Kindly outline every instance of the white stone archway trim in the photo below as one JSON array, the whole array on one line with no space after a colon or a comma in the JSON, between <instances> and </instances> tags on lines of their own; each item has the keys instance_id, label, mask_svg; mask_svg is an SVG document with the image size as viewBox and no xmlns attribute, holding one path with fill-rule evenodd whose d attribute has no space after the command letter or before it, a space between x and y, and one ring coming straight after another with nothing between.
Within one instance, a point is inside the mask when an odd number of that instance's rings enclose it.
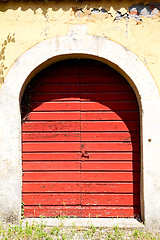
<instances>
[{"instance_id":1,"label":"white stone archway trim","mask_svg":"<svg viewBox=\"0 0 160 240\"><path fill-rule=\"evenodd\" d=\"M0 162L1 166L0 177L0 215L1 219L11 221L20 220L21 208L21 179L22 175L21 164L21 127L20 104L20 96L22 89L31 73L39 66L49 60L60 56L75 54L92 56L102 61L107 61L115 65L119 69L123 71L126 76L130 79L130 83L136 93L141 109L141 153L142 157L141 162L141 198L142 216L147 226L158 226L160 222L160 173L159 169L160 165L160 100L158 89L150 73L140 59L122 46L105 38L88 35L86 30L86 26L76 25L71 27L68 35L46 40L33 47L20 56L10 69L6 77L3 85L0 91Z\"/></svg>"}]
</instances>

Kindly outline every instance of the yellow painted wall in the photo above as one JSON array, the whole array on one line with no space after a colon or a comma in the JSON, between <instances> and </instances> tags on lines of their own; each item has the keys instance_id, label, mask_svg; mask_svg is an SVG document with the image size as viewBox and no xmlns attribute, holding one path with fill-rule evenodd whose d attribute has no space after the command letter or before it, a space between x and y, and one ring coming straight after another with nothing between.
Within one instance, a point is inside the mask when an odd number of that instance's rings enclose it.
<instances>
[{"instance_id":1,"label":"yellow painted wall","mask_svg":"<svg viewBox=\"0 0 160 240\"><path fill-rule=\"evenodd\" d=\"M136 1L119 1L115 0L107 1L93 1L92 0L79 2L73 1L61 1L57 2L53 1L47 2L31 2L33 1L25 2L22 1L18 2L9 1L9 2L0 3L0 52L0 64L1 68L0 73L0 82L2 82L8 70L19 56L36 44L46 39L68 34L70 24L86 24L88 28L88 34L99 36L104 36L113 41L122 45L134 53L144 62L151 73L160 90L160 15L158 14L151 17L142 17L142 21L138 21L134 19L123 19L115 21L116 11L119 10L123 13L128 12L129 7L133 4L139 3ZM102 13L97 14L90 11L95 8L108 10L106 14ZM11 41L6 40L9 33L11 37L15 34ZM82 11L75 11L81 7Z\"/></svg>"}]
</instances>

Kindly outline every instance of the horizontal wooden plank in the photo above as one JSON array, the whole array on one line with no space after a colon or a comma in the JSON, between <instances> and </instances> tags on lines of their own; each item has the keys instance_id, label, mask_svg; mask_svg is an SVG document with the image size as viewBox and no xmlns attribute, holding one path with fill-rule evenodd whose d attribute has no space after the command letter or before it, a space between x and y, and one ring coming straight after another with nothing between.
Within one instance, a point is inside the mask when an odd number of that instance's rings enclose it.
<instances>
[{"instance_id":1,"label":"horizontal wooden plank","mask_svg":"<svg viewBox=\"0 0 160 240\"><path fill-rule=\"evenodd\" d=\"M66 151L65 156L64 158L64 153L53 153L47 152L49 153L22 153L22 159L25 161L30 161L34 160L41 161L48 160L59 161L64 160L62 161L66 160L64 161L73 160L77 160L81 159L81 154L82 156L81 152L77 152L67 153Z\"/></svg>"},{"instance_id":2,"label":"horizontal wooden plank","mask_svg":"<svg viewBox=\"0 0 160 240\"><path fill-rule=\"evenodd\" d=\"M75 121L80 120L80 111L75 111L77 112L30 112L28 116L28 119L31 121L47 121L45 120L52 121L56 121L60 120L62 121L67 120L71 120Z\"/></svg>"},{"instance_id":3,"label":"horizontal wooden plank","mask_svg":"<svg viewBox=\"0 0 160 240\"><path fill-rule=\"evenodd\" d=\"M41 93L79 93L80 91L80 85L78 84L69 84L71 85L67 84L44 84L46 83L39 85L35 86L32 90L32 92Z\"/></svg>"},{"instance_id":4,"label":"horizontal wooden plank","mask_svg":"<svg viewBox=\"0 0 160 240\"><path fill-rule=\"evenodd\" d=\"M120 131L118 132L127 131L139 131L139 121L124 121L126 122L120 121L102 121L104 122L98 121L82 121L81 124L81 131L83 132L90 131L94 132L95 131L114 131L115 132Z\"/></svg>"},{"instance_id":5,"label":"horizontal wooden plank","mask_svg":"<svg viewBox=\"0 0 160 240\"><path fill-rule=\"evenodd\" d=\"M81 146L82 151L92 152L111 151L129 151L138 151L140 150L139 143L137 142L127 142L123 141L125 142L82 142L81 144L82 148Z\"/></svg>"},{"instance_id":6,"label":"horizontal wooden plank","mask_svg":"<svg viewBox=\"0 0 160 240\"><path fill-rule=\"evenodd\" d=\"M65 65L62 61L57 63L54 63L54 65L52 65L40 72L40 77L41 75L48 78L48 76L54 76L52 75L60 76L58 75L62 76L71 75L76 75L80 73L80 69L78 63L74 61L70 62L69 58L66 62L65 60ZM67 61L71 63L69 65L67 62Z\"/></svg>"},{"instance_id":7,"label":"horizontal wooden plank","mask_svg":"<svg viewBox=\"0 0 160 240\"><path fill-rule=\"evenodd\" d=\"M115 162L111 161L105 162L97 161L99 162L90 162L92 161L86 162L86 161L81 163L77 161L76 162L74 161L44 161L38 162L40 161L34 162L25 162L23 161L22 165L23 171L37 171L35 170L42 171L46 171L65 170L69 170L96 171L100 170L101 171L106 171L104 170L111 171L139 171L140 169L139 162L136 162L133 166L133 162L132 161L128 162L127 161L121 162Z\"/></svg>"},{"instance_id":8,"label":"horizontal wooden plank","mask_svg":"<svg viewBox=\"0 0 160 240\"><path fill-rule=\"evenodd\" d=\"M48 152L42 153L38 153L35 152L31 153L22 153L22 157L24 161L30 161L35 160L39 161L48 160L60 161L61 160L65 161L72 160L77 160L81 159L82 153L80 152L74 152L66 153L68 152L62 153L56 153L58 152L52 153ZM99 153L93 152L95 153L91 152L89 154L89 158L87 158L87 161L94 161L99 160L104 161L113 160L117 161L121 160L126 161L132 160L133 162L136 161L140 161L140 153L134 152L107 152L103 153L97 152ZM65 153L65 158L64 156Z\"/></svg>"},{"instance_id":9,"label":"horizontal wooden plank","mask_svg":"<svg viewBox=\"0 0 160 240\"><path fill-rule=\"evenodd\" d=\"M96 93L86 93L80 92L82 93L33 93L31 97L31 101L35 102L39 101L40 102L47 101L45 102L54 101L77 101L81 99L81 101L136 101L136 98L134 92L120 92Z\"/></svg>"},{"instance_id":10,"label":"horizontal wooden plank","mask_svg":"<svg viewBox=\"0 0 160 240\"><path fill-rule=\"evenodd\" d=\"M128 217L132 218L135 216L140 215L140 208L138 207L121 207L123 206L117 207L111 207L105 206L107 207L102 206L98 207L94 206L88 206L84 207L78 206L25 206L24 209L24 213L25 217L39 217L41 216L50 217L62 215L60 216L80 217L116 217L114 218L121 217Z\"/></svg>"},{"instance_id":11,"label":"horizontal wooden plank","mask_svg":"<svg viewBox=\"0 0 160 240\"><path fill-rule=\"evenodd\" d=\"M47 162L43 161L39 162L40 161L34 162L24 162L23 160L22 165L23 172L24 171L51 171L62 170L60 171L67 170L80 170L81 166L80 165L80 161L48 161Z\"/></svg>"},{"instance_id":12,"label":"horizontal wooden plank","mask_svg":"<svg viewBox=\"0 0 160 240\"><path fill-rule=\"evenodd\" d=\"M111 161L105 162L97 161L99 162L90 162L92 161L86 162L86 161L81 163L81 170L84 171L102 171L106 171L104 170L111 171L140 171L140 169L139 162L136 162L133 166L133 162L132 161L128 162L127 161L121 162L115 162Z\"/></svg>"},{"instance_id":13,"label":"horizontal wooden plank","mask_svg":"<svg viewBox=\"0 0 160 240\"><path fill-rule=\"evenodd\" d=\"M64 193L69 192L96 193L140 193L140 190L139 183L109 183L105 182L101 183L93 183L73 182L62 182L64 183L58 182L24 182L23 185L22 192L25 193L39 192L41 193L50 192Z\"/></svg>"},{"instance_id":14,"label":"horizontal wooden plank","mask_svg":"<svg viewBox=\"0 0 160 240\"><path fill-rule=\"evenodd\" d=\"M139 172L81 172L81 180L86 182L87 181L97 181L120 182L138 182L140 180L140 176Z\"/></svg>"},{"instance_id":15,"label":"horizontal wooden plank","mask_svg":"<svg viewBox=\"0 0 160 240\"><path fill-rule=\"evenodd\" d=\"M79 205L81 204L83 206L92 205L101 206L99 205L111 206L109 205L116 206L139 206L140 198L141 197L137 194L134 195L130 194L87 194L71 193L56 194L52 193L40 194L41 193L36 194L32 193L33 194L23 194L23 201L25 205L41 205L39 206L48 205L57 206L57 205L61 206L65 206L70 205L70 206L75 205Z\"/></svg>"},{"instance_id":16,"label":"horizontal wooden plank","mask_svg":"<svg viewBox=\"0 0 160 240\"><path fill-rule=\"evenodd\" d=\"M130 194L81 194L81 204L82 206L93 205L100 205L111 206L109 205L116 206L139 206L140 202L140 198L139 194L134 194L136 195Z\"/></svg>"},{"instance_id":17,"label":"horizontal wooden plank","mask_svg":"<svg viewBox=\"0 0 160 240\"><path fill-rule=\"evenodd\" d=\"M80 199L81 197L79 193L72 193L54 194L55 193L49 194L43 194L37 193L39 194L35 194L31 193L33 194L23 194L23 201L25 205L50 205L54 206L59 205L63 206L68 205L80 205Z\"/></svg>"},{"instance_id":18,"label":"horizontal wooden plank","mask_svg":"<svg viewBox=\"0 0 160 240\"><path fill-rule=\"evenodd\" d=\"M22 140L23 142L28 141L44 141L42 142L49 141L56 142L61 141L65 142L66 141L80 141L80 132L56 132L58 133L52 132L46 132L42 133L41 131L40 133L34 132L36 133L33 132L29 133L22 133Z\"/></svg>"},{"instance_id":19,"label":"horizontal wooden plank","mask_svg":"<svg viewBox=\"0 0 160 240\"><path fill-rule=\"evenodd\" d=\"M123 84L119 83L120 84L96 84L98 85L94 84L81 84L81 92L84 93L103 93L107 92L105 93L112 92L128 92L133 91L131 87L127 84Z\"/></svg>"},{"instance_id":20,"label":"horizontal wooden plank","mask_svg":"<svg viewBox=\"0 0 160 240\"><path fill-rule=\"evenodd\" d=\"M81 119L82 121L89 120L93 121L94 120L98 120L96 121L102 120L100 121L109 120L113 120L111 121L120 120L139 120L139 113L135 111L119 111L114 112L110 111L106 112L86 112L74 111L66 112L68 111L60 112L56 112L50 111L52 112L31 112L29 113L27 118L31 121L47 121L45 120L51 121L62 120L60 121L67 120L79 120Z\"/></svg>"},{"instance_id":21,"label":"horizontal wooden plank","mask_svg":"<svg viewBox=\"0 0 160 240\"><path fill-rule=\"evenodd\" d=\"M62 68L62 70L59 69L60 72L58 74L58 71L56 69L52 72L54 73L48 72L46 72L46 74L43 73L36 77L38 81L42 84L79 84L80 78L79 73L79 69L77 68L72 70L74 71L72 73L71 70L72 69ZM63 70L63 69L67 72L62 72Z\"/></svg>"},{"instance_id":22,"label":"horizontal wooden plank","mask_svg":"<svg viewBox=\"0 0 160 240\"><path fill-rule=\"evenodd\" d=\"M28 119L31 121L46 121L46 120L51 121L55 121L62 120L60 121L66 120L64 121L68 120L72 120L75 121L80 120L80 111L75 111L77 112L30 112L28 116Z\"/></svg>"},{"instance_id":23,"label":"horizontal wooden plank","mask_svg":"<svg viewBox=\"0 0 160 240\"><path fill-rule=\"evenodd\" d=\"M72 152L76 152L80 151L80 143L78 142L23 142L22 149L23 152L68 152L68 151ZM82 142L81 148L83 153L83 151L92 152L98 152L113 151L111 152L117 151L121 152L122 151L139 151L140 147L139 148L139 143L133 142L134 143L122 142L86 142ZM65 158L65 153L64 156Z\"/></svg>"},{"instance_id":24,"label":"horizontal wooden plank","mask_svg":"<svg viewBox=\"0 0 160 240\"><path fill-rule=\"evenodd\" d=\"M80 101L74 102L68 102L70 101L66 102L67 101L63 102L36 102L32 103L31 108L33 112L40 111L50 112L51 111L55 112L58 111L80 111Z\"/></svg>"},{"instance_id":25,"label":"horizontal wooden plank","mask_svg":"<svg viewBox=\"0 0 160 240\"><path fill-rule=\"evenodd\" d=\"M35 182L24 182L23 185L22 192L24 193L41 192L39 193L52 192L63 193L67 192L71 192L71 193L75 192L80 193L81 191L81 183L79 182L65 182L61 183L57 182L41 182L43 183Z\"/></svg>"},{"instance_id":26,"label":"horizontal wooden plank","mask_svg":"<svg viewBox=\"0 0 160 240\"><path fill-rule=\"evenodd\" d=\"M112 112L114 111L94 112L87 111L85 112L81 112L81 120L83 121L88 120L92 121L95 120L99 121L100 119L101 121L108 120L112 121L119 120L135 120L139 120L139 115L138 111L120 111Z\"/></svg>"},{"instance_id":27,"label":"horizontal wooden plank","mask_svg":"<svg viewBox=\"0 0 160 240\"><path fill-rule=\"evenodd\" d=\"M90 152L89 154L89 158L87 158L87 161L100 160L116 160L114 161L118 160L129 161L127 160L139 161L140 159L140 153L136 152L104 152L106 153L100 152Z\"/></svg>"},{"instance_id":28,"label":"horizontal wooden plank","mask_svg":"<svg viewBox=\"0 0 160 240\"><path fill-rule=\"evenodd\" d=\"M53 111L51 112L62 111L97 111L95 112L104 111L134 111L138 110L138 106L136 102L134 101L115 101L87 102L74 101L65 101L57 102L59 101L55 102L33 102L31 106L31 111L36 112L38 111L39 112L43 111L48 112Z\"/></svg>"},{"instance_id":29,"label":"horizontal wooden plank","mask_svg":"<svg viewBox=\"0 0 160 240\"><path fill-rule=\"evenodd\" d=\"M76 181L80 181L80 172L77 171L77 172L72 171L72 172L41 172L24 172L23 175L23 181L67 181L71 182Z\"/></svg>"},{"instance_id":30,"label":"horizontal wooden plank","mask_svg":"<svg viewBox=\"0 0 160 240\"><path fill-rule=\"evenodd\" d=\"M80 131L80 124L82 124L78 121L46 121L44 122L26 122L22 124L22 131L31 132L33 132L38 131L36 132L49 131Z\"/></svg>"},{"instance_id":31,"label":"horizontal wooden plank","mask_svg":"<svg viewBox=\"0 0 160 240\"><path fill-rule=\"evenodd\" d=\"M78 142L39 142L24 142L22 145L22 151L25 152L58 152L66 152L70 151L72 152L76 152L80 151L80 143ZM65 155L64 153L64 157L65 159Z\"/></svg>"},{"instance_id":32,"label":"horizontal wooden plank","mask_svg":"<svg viewBox=\"0 0 160 240\"><path fill-rule=\"evenodd\" d=\"M122 76L112 68L108 67L110 66L104 65L106 66L101 65L102 63L98 66L98 65L93 66L92 64L92 66L88 66L88 63L85 64L86 66L81 67L81 76L85 75L91 78L96 75L99 76L104 75L109 77L113 75L117 76L117 78L120 77L118 78L122 78Z\"/></svg>"},{"instance_id":33,"label":"horizontal wooden plank","mask_svg":"<svg viewBox=\"0 0 160 240\"><path fill-rule=\"evenodd\" d=\"M84 193L135 193L133 194L138 193L139 195L140 191L140 188L139 183L109 183L105 182L101 183L88 183L86 182L81 184L81 192Z\"/></svg>"},{"instance_id":34,"label":"horizontal wooden plank","mask_svg":"<svg viewBox=\"0 0 160 240\"><path fill-rule=\"evenodd\" d=\"M81 211L82 207L80 206L24 206L24 216L27 217L39 217L43 216L47 217L62 216L79 217L81 217Z\"/></svg>"},{"instance_id":35,"label":"horizontal wooden plank","mask_svg":"<svg viewBox=\"0 0 160 240\"><path fill-rule=\"evenodd\" d=\"M31 101L34 102L42 102L59 101L80 101L80 93L33 93L31 97Z\"/></svg>"},{"instance_id":36,"label":"horizontal wooden plank","mask_svg":"<svg viewBox=\"0 0 160 240\"><path fill-rule=\"evenodd\" d=\"M120 75L118 75L113 72L106 71L102 70L104 72L100 74L97 73L101 71L100 70L96 70L97 74L94 75L94 72L92 72L92 75L88 75L86 72L82 72L81 75L80 80L81 84L98 84L96 85L105 84L107 83L108 85L109 83L111 84L120 83L127 84L127 81ZM90 70L86 70L86 71L90 71L91 69Z\"/></svg>"},{"instance_id":37,"label":"horizontal wooden plank","mask_svg":"<svg viewBox=\"0 0 160 240\"><path fill-rule=\"evenodd\" d=\"M122 206L118 207L112 206L114 207L108 206L102 206L98 207L92 206L83 206L82 209L83 209L82 212L81 217L111 217L120 218L125 217L132 218L138 215L139 217L140 215L140 207L134 207L132 206L128 207Z\"/></svg>"},{"instance_id":38,"label":"horizontal wooden plank","mask_svg":"<svg viewBox=\"0 0 160 240\"><path fill-rule=\"evenodd\" d=\"M76 84L55 84L57 83L49 84L45 84L45 81L43 85L43 83L38 85L33 88L32 87L32 92L41 93L80 93L78 92L85 93L96 93L121 92L131 92L133 91L130 85L124 83L106 84L80 84L82 85Z\"/></svg>"},{"instance_id":39,"label":"horizontal wooden plank","mask_svg":"<svg viewBox=\"0 0 160 240\"><path fill-rule=\"evenodd\" d=\"M82 132L81 135L81 141L95 141L99 142L108 141L113 141L117 142L118 141L124 142L133 141L131 142L136 141L138 142L139 138L139 133L133 132Z\"/></svg>"},{"instance_id":40,"label":"horizontal wooden plank","mask_svg":"<svg viewBox=\"0 0 160 240\"><path fill-rule=\"evenodd\" d=\"M73 182L74 181L82 181L86 182L87 181L94 182L98 181L118 182L134 182L132 181L138 182L140 177L140 176L139 172L93 172L81 172L81 173L77 171L77 172L72 171L68 172L62 171L64 172L24 172L23 177L23 181L69 181Z\"/></svg>"},{"instance_id":41,"label":"horizontal wooden plank","mask_svg":"<svg viewBox=\"0 0 160 240\"><path fill-rule=\"evenodd\" d=\"M23 122L22 127L22 131L25 132L45 132L56 131L54 132L60 131L58 132L72 131L76 132L81 130L83 132L93 132L97 131L108 132L133 132L131 131L138 132L139 130L139 121L102 121L104 122L98 121L74 121L70 120L72 121L29 121Z\"/></svg>"},{"instance_id":42,"label":"horizontal wooden plank","mask_svg":"<svg viewBox=\"0 0 160 240\"><path fill-rule=\"evenodd\" d=\"M65 81L66 76L70 75L69 76L69 78L73 76L76 77L73 75L78 75L78 77L79 77L79 75L80 71L79 66L74 66L76 65L72 63L72 65L71 63L69 67L69 65L67 66L63 66L55 67L53 71L49 70L47 73L48 77L49 75L53 76L54 75L56 77L63 76L64 80L64 83ZM79 78L78 79L77 77L78 82L79 80ZM66 82L69 83L67 82L71 80L69 80L67 81ZM45 75L46 77L46 72Z\"/></svg>"},{"instance_id":43,"label":"horizontal wooden plank","mask_svg":"<svg viewBox=\"0 0 160 240\"><path fill-rule=\"evenodd\" d=\"M43 132L45 133L41 132L32 132L26 133L28 132L23 132L22 135L22 140L23 142L28 141L41 141L45 142L46 141L51 141L56 142L61 141L65 142L66 141L81 141L79 140L86 142L86 141L95 142L110 142L108 141L114 142L112 141L119 142L131 142L137 141L138 143L139 137L139 133L133 132L87 132L82 132L80 135L80 132Z\"/></svg>"},{"instance_id":44,"label":"horizontal wooden plank","mask_svg":"<svg viewBox=\"0 0 160 240\"><path fill-rule=\"evenodd\" d=\"M85 93L81 92L80 97L82 101L90 101L88 100L93 101L136 101L136 98L134 92L115 92L99 93Z\"/></svg>"},{"instance_id":45,"label":"horizontal wooden plank","mask_svg":"<svg viewBox=\"0 0 160 240\"><path fill-rule=\"evenodd\" d=\"M138 107L137 102L133 101L102 101L100 102L81 102L81 111L113 111L133 111L138 110Z\"/></svg>"}]
</instances>

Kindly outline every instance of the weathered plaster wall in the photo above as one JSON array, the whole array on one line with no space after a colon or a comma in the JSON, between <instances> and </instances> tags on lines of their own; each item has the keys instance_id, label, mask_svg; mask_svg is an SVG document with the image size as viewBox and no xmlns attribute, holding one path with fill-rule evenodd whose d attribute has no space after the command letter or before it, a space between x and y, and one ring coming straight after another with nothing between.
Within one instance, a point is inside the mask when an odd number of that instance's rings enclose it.
<instances>
[{"instance_id":1,"label":"weathered plaster wall","mask_svg":"<svg viewBox=\"0 0 160 240\"><path fill-rule=\"evenodd\" d=\"M0 60L0 64L3 62L2 71L0 71L0 80L2 83L4 77L11 66L20 55L36 44L46 39L60 36L67 35L69 30L69 25L74 24L86 24L88 29L88 34L93 35L106 37L108 39L120 44L137 55L145 64L151 73L160 90L160 48L159 44L160 40L160 7L158 3L154 5L153 4L147 5L148 1L137 5L138 1L112 1L84 1L80 2L72 1L61 1L57 2L53 1L49 2L22 2L24 1L16 2L1 2L0 5L0 43L2 44L7 38L9 33L12 37L15 33L15 42L13 41L7 43L4 56L6 58Z\"/></svg>"},{"instance_id":2,"label":"weathered plaster wall","mask_svg":"<svg viewBox=\"0 0 160 240\"><path fill-rule=\"evenodd\" d=\"M159 126L160 118L159 102L160 98L154 79L160 91L160 81L159 77L160 69L160 55L159 46L160 34L159 27L160 23L159 12L159 5L150 10L150 5L141 5L135 6L136 1L112 1L104 2L100 1L96 2L89 1L79 2L66 2L62 1L58 2L12 2L0 3L0 42L1 46L0 53L0 79L1 83L7 72L8 72L5 82L0 90L0 145L1 149L0 154L1 167L0 192L0 217L8 221L16 220L20 220L21 186L21 121L19 107L19 95L21 92L21 88L32 71L49 59L64 54L80 53L93 55L111 62L121 68L134 83L138 92L139 100L142 104L141 115L141 139L142 151L141 168L143 173L141 177L142 191L142 213L147 226L159 226L160 221L159 212L160 207L159 194L159 172L157 171L160 157L159 146L160 130ZM76 36L71 30L73 26L78 24L80 28ZM146 65L153 77L153 80L145 67ZM138 59L139 57L145 65Z\"/></svg>"}]
</instances>

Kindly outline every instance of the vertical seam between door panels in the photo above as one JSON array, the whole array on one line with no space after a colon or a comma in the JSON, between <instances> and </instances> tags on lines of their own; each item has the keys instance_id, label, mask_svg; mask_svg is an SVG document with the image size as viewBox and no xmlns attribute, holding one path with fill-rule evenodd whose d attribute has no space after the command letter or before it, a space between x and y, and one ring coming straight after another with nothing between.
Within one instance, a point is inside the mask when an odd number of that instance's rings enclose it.
<instances>
[{"instance_id":1,"label":"vertical seam between door panels","mask_svg":"<svg viewBox=\"0 0 160 240\"><path fill-rule=\"evenodd\" d=\"M79 75L79 85L80 99L80 151L81 151L81 143L82 143L81 138L81 62L79 58L78 61ZM82 184L81 169L82 158L81 156L82 156L81 152L80 152L80 198L81 214L80 214L82 218Z\"/></svg>"}]
</instances>

